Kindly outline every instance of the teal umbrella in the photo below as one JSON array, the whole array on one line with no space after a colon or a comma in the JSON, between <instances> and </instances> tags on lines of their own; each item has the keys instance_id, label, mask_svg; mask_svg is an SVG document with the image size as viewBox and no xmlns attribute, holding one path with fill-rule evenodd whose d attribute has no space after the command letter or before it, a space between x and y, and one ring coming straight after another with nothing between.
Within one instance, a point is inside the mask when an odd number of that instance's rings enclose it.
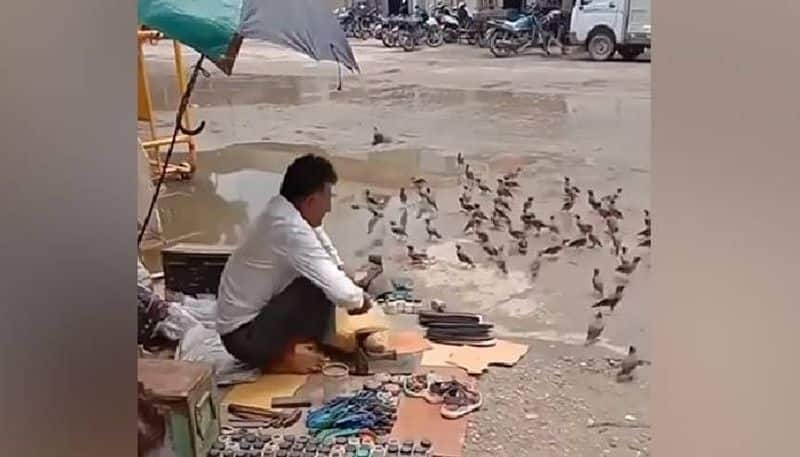
<instances>
[{"instance_id":1,"label":"teal umbrella","mask_svg":"<svg viewBox=\"0 0 800 457\"><path fill-rule=\"evenodd\" d=\"M288 47L317 60L335 61L351 70L359 70L350 46L334 15L322 2L313 0L137 0L138 22L194 49L216 64L225 74L231 74L242 40L249 39L261 40Z\"/></svg>"},{"instance_id":2,"label":"teal umbrella","mask_svg":"<svg viewBox=\"0 0 800 457\"><path fill-rule=\"evenodd\" d=\"M174 131L148 211L138 235L137 244L141 243L145 230L148 225L162 186L178 134L197 135L204 129L206 123L202 120L194 130L182 125L184 112L199 74L209 75L202 67L203 59L208 58L227 75L231 74L243 39L261 40L293 49L314 59L334 61L353 71L358 71L358 66L348 41L332 12L321 1L309 0L137 0L138 23L159 32L196 50L201 55L194 67L183 94L176 114ZM341 90L341 72L338 79Z\"/></svg>"}]
</instances>

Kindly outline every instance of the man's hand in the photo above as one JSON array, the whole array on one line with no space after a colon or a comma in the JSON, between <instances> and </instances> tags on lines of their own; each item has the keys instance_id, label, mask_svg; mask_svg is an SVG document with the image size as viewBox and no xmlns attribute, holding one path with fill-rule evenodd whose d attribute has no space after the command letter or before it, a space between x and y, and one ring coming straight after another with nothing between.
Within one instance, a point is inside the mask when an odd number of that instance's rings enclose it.
<instances>
[{"instance_id":1,"label":"man's hand","mask_svg":"<svg viewBox=\"0 0 800 457\"><path fill-rule=\"evenodd\" d=\"M369 311L373 306L372 299L365 291L363 297L363 303L361 307L356 309L348 310L348 315L360 315L365 313Z\"/></svg>"}]
</instances>

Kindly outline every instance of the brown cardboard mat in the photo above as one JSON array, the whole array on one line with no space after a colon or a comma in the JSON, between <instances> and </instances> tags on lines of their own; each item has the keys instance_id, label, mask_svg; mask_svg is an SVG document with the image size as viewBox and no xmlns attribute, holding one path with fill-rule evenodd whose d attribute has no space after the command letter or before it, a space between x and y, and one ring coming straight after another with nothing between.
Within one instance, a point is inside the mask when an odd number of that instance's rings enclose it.
<instances>
[{"instance_id":1,"label":"brown cardboard mat","mask_svg":"<svg viewBox=\"0 0 800 457\"><path fill-rule=\"evenodd\" d=\"M433 405L420 398L410 398L406 396L402 396L399 404L396 421L392 431L391 436L400 440L428 438L433 442L433 455L439 457L461 457L465 438L468 416L453 420L442 417L440 413L440 405ZM463 369L452 367L428 367L422 366L415 372L419 373L432 371L442 376L463 379L469 378ZM480 414L477 410L474 414Z\"/></svg>"},{"instance_id":2,"label":"brown cardboard mat","mask_svg":"<svg viewBox=\"0 0 800 457\"><path fill-rule=\"evenodd\" d=\"M296 391L306 383L308 376L304 375L278 374L266 374L257 379L255 382L235 385L224 398L222 403L226 406L232 404L262 408L270 408L272 397L290 397L294 395Z\"/></svg>"},{"instance_id":3,"label":"brown cardboard mat","mask_svg":"<svg viewBox=\"0 0 800 457\"><path fill-rule=\"evenodd\" d=\"M504 340L498 340L494 347L453 346L431 343L431 349L423 353L421 365L428 366L438 366L442 367L453 366L464 368L469 374L478 375L487 370L490 365L512 366L518 362L528 351L529 346Z\"/></svg>"},{"instance_id":4,"label":"brown cardboard mat","mask_svg":"<svg viewBox=\"0 0 800 457\"><path fill-rule=\"evenodd\" d=\"M388 345L390 350L394 350L399 354L408 354L426 351L432 347L430 342L426 340L421 332L415 331L390 331L389 334Z\"/></svg>"}]
</instances>

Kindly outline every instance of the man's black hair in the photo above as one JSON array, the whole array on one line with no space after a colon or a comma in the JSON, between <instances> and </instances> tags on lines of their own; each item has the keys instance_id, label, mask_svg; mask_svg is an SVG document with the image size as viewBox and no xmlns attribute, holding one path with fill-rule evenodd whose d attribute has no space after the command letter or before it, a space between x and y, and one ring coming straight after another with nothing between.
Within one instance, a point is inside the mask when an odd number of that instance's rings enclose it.
<instances>
[{"instance_id":1,"label":"man's black hair","mask_svg":"<svg viewBox=\"0 0 800 457\"><path fill-rule=\"evenodd\" d=\"M280 194L288 200L294 203L299 200L323 189L326 183L333 185L337 182L338 178L331 162L326 158L312 154L306 154L294 160L288 167L284 175L280 190Z\"/></svg>"}]
</instances>

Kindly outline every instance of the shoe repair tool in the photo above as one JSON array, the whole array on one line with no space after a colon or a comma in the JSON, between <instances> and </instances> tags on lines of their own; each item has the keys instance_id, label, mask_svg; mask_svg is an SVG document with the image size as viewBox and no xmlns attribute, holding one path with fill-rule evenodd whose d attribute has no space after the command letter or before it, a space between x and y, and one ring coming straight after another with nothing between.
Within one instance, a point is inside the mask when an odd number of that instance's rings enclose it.
<instances>
[{"instance_id":1,"label":"shoe repair tool","mask_svg":"<svg viewBox=\"0 0 800 457\"><path fill-rule=\"evenodd\" d=\"M394 350L389 350L382 353L373 353L366 348L365 342L367 338L374 333L374 329L364 329L355 332L356 348L353 362L354 366L353 375L364 376L371 374L369 365L371 361L382 360L397 360L397 352Z\"/></svg>"},{"instance_id":2,"label":"shoe repair tool","mask_svg":"<svg viewBox=\"0 0 800 457\"><path fill-rule=\"evenodd\" d=\"M273 397L271 401L271 406L273 409L286 408L296 408L311 407L311 401L307 397L301 396L293 396L291 397Z\"/></svg>"}]
</instances>

